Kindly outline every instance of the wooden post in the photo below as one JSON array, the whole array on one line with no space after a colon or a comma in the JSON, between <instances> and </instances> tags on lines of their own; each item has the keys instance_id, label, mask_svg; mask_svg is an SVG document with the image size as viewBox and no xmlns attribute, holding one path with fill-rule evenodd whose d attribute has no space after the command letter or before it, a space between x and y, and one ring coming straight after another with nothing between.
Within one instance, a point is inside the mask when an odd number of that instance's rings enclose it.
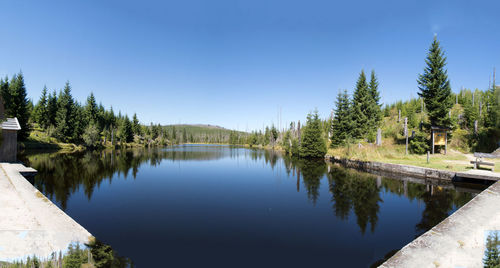
<instances>
[{"instance_id":1,"label":"wooden post","mask_svg":"<svg viewBox=\"0 0 500 268\"><path fill-rule=\"evenodd\" d=\"M445 131L445 156L447 153L447 132L449 131Z\"/></svg>"},{"instance_id":2,"label":"wooden post","mask_svg":"<svg viewBox=\"0 0 500 268\"><path fill-rule=\"evenodd\" d=\"M431 152L427 151L427 163L431 162L430 161L430 153Z\"/></svg>"},{"instance_id":3,"label":"wooden post","mask_svg":"<svg viewBox=\"0 0 500 268\"><path fill-rule=\"evenodd\" d=\"M382 144L381 138L382 140L381 130L379 127L377 131L377 136L376 145L379 146Z\"/></svg>"},{"instance_id":4,"label":"wooden post","mask_svg":"<svg viewBox=\"0 0 500 268\"><path fill-rule=\"evenodd\" d=\"M432 141L432 154L434 154L434 130L431 131Z\"/></svg>"},{"instance_id":5,"label":"wooden post","mask_svg":"<svg viewBox=\"0 0 500 268\"><path fill-rule=\"evenodd\" d=\"M406 141L405 153L407 156L408 152L408 136L407 121L407 117L405 117L404 125L404 129Z\"/></svg>"}]
</instances>

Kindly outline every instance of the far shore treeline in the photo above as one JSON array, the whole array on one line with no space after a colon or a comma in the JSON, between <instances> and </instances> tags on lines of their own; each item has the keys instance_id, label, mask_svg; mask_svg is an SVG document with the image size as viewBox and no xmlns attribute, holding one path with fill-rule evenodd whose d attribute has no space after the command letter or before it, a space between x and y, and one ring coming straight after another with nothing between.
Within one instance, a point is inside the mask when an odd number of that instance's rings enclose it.
<instances>
[{"instance_id":1,"label":"far shore treeline","mask_svg":"<svg viewBox=\"0 0 500 268\"><path fill-rule=\"evenodd\" d=\"M92 92L83 105L72 97L70 83L66 82L62 90L49 92L47 88L43 88L41 97L35 105L28 97L23 73L21 72L10 78L0 79L0 92L4 102L6 117L17 117L21 125L21 130L18 134L19 141L25 142L35 147L44 144L70 143L85 146L90 148L124 146L162 146L183 143L224 143L239 144L244 142L245 133L207 125L177 125L163 126L156 124L145 125L140 123L138 116L134 113L131 119L127 114L115 113L112 107L105 109L103 105L97 101Z\"/></svg>"},{"instance_id":2,"label":"far shore treeline","mask_svg":"<svg viewBox=\"0 0 500 268\"><path fill-rule=\"evenodd\" d=\"M402 146L405 139L403 121L408 118L409 153L422 154L430 150L430 126L450 129L449 142L451 148L464 152L477 151L490 152L499 147L500 133L500 87L496 87L495 72L489 87L485 90L460 89L459 93L452 93L446 67L446 55L435 37L426 56L424 71L416 76L419 97L384 105L380 102L380 91L376 73L372 70L369 77L361 70L351 98L346 90L340 90L337 95L331 118L321 119L316 111L308 114L306 122L291 122L289 126L280 129L273 125L250 133L225 129L220 127L207 125L176 125L162 126L158 124L141 124L136 114L129 118L128 114L116 113L111 106L108 110L97 101L92 92L83 105L71 96L71 86L68 81L60 91L43 89L40 99L34 104L28 99L23 74L19 73L10 78L0 79L0 92L5 104L6 116L18 118L22 128L17 138L29 145L44 143L49 144L68 143L80 145L91 148L102 147L159 146L187 143L210 143L244 145L252 147L280 149L293 156L305 158L322 158L328 153L335 154L346 147L348 152L353 144L360 148L365 145L375 143L380 128L382 138L391 146Z\"/></svg>"}]
</instances>

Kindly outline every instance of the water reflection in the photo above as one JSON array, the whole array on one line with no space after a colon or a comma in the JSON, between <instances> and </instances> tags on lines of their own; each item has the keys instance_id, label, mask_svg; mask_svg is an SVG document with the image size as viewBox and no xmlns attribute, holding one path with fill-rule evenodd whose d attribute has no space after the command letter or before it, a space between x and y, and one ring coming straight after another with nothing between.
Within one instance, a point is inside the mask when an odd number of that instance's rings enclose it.
<instances>
[{"instance_id":1,"label":"water reflection","mask_svg":"<svg viewBox=\"0 0 500 268\"><path fill-rule=\"evenodd\" d=\"M379 203L383 201L380 197L380 189L377 185L377 180L371 175L350 170L334 166L330 171L328 178L330 191L332 195L333 210L336 216L346 220L352 208L357 218L357 223L360 229L361 233L365 233L367 225L370 224L370 230L374 233L378 218L378 213L380 208Z\"/></svg>"},{"instance_id":2,"label":"water reflection","mask_svg":"<svg viewBox=\"0 0 500 268\"><path fill-rule=\"evenodd\" d=\"M300 192L302 186L312 204L316 204L320 194L321 179L326 175L330 194L333 214L340 219L347 221L352 210L354 214L361 233L365 233L367 228L374 233L377 224L380 205L383 201L380 196L380 191L388 191L399 196L404 196L410 200L417 200L425 205L421 220L415 227L417 236L428 230L447 217L454 208L462 206L472 198L472 194L454 190L453 184L449 183L443 186L435 186L425 181L413 180L413 183L406 180L390 179L332 165L328 166L324 161L295 159L288 157L282 157L279 153L266 150L251 150L240 148L228 148L224 146L182 146L165 149L108 150L72 153L56 153L28 154L23 156L23 160L39 171L33 183L40 190L51 199L57 201L63 209L66 209L68 198L82 187L89 201L95 189L105 180L111 183L113 178L117 173L126 179L131 177L135 179L141 164L146 163L152 166L159 165L163 160L184 161L217 160L226 157L232 158L242 156L246 156L255 161L262 160L274 169L279 160L283 160L283 165L288 176L297 179L297 192Z\"/></svg>"}]
</instances>

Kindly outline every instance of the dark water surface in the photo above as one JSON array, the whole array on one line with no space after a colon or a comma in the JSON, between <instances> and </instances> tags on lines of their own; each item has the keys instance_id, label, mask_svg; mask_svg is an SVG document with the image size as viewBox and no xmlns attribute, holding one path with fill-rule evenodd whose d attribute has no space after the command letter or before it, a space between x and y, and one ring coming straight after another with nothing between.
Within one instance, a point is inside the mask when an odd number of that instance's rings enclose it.
<instances>
[{"instance_id":1,"label":"dark water surface","mask_svg":"<svg viewBox=\"0 0 500 268\"><path fill-rule=\"evenodd\" d=\"M319 161L308 161L291 159L269 151L222 146L191 145L157 149L144 149L91 152L67 154L41 153L24 155L22 160L39 171L33 184L49 198L96 237L114 248L120 255L128 257L139 267L314 267L318 266L341 267L368 267L376 264L442 220L473 197L476 190L456 186L450 183L437 186L430 182L412 179L392 179L346 169Z\"/></svg>"}]
</instances>

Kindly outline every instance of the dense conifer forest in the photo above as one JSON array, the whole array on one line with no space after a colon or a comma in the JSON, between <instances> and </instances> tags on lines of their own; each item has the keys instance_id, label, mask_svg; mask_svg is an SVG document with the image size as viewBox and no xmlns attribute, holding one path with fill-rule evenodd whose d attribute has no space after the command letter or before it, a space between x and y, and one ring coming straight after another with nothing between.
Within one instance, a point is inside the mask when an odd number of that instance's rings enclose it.
<instances>
[{"instance_id":1,"label":"dense conifer forest","mask_svg":"<svg viewBox=\"0 0 500 268\"><path fill-rule=\"evenodd\" d=\"M273 125L250 133L225 129L220 127L207 125L172 125L164 126L152 123L148 125L141 122L135 113L131 118L128 114L116 113L111 106L108 110L98 101L92 92L83 104L73 98L69 81L60 91L43 89L40 99L35 103L28 98L23 73L16 74L10 78L6 77L0 80L0 92L5 104L6 116L18 118L22 128L18 135L19 141L29 141L33 144L61 142L79 144L89 148L124 146L162 146L186 143L212 143L242 145L265 148L280 149L291 155L309 158L319 158L324 156L328 148L339 148L352 144L375 143L379 128L384 139L391 138L398 144L404 135L403 118L407 118L410 152L420 154L429 150L430 126L436 126L450 129L450 146L464 152L496 150L500 137L500 112L499 99L500 89L496 87L495 74L487 89L483 90L462 89L457 93L452 93L446 67L446 54L435 37L430 47L426 58L423 73L417 76L418 98L383 105L380 101L380 90L376 73L372 69L368 79L363 69L360 73L351 97L346 89L338 91L331 118L321 119L317 111L308 114L306 122L291 122L288 127L280 129Z\"/></svg>"}]
</instances>

